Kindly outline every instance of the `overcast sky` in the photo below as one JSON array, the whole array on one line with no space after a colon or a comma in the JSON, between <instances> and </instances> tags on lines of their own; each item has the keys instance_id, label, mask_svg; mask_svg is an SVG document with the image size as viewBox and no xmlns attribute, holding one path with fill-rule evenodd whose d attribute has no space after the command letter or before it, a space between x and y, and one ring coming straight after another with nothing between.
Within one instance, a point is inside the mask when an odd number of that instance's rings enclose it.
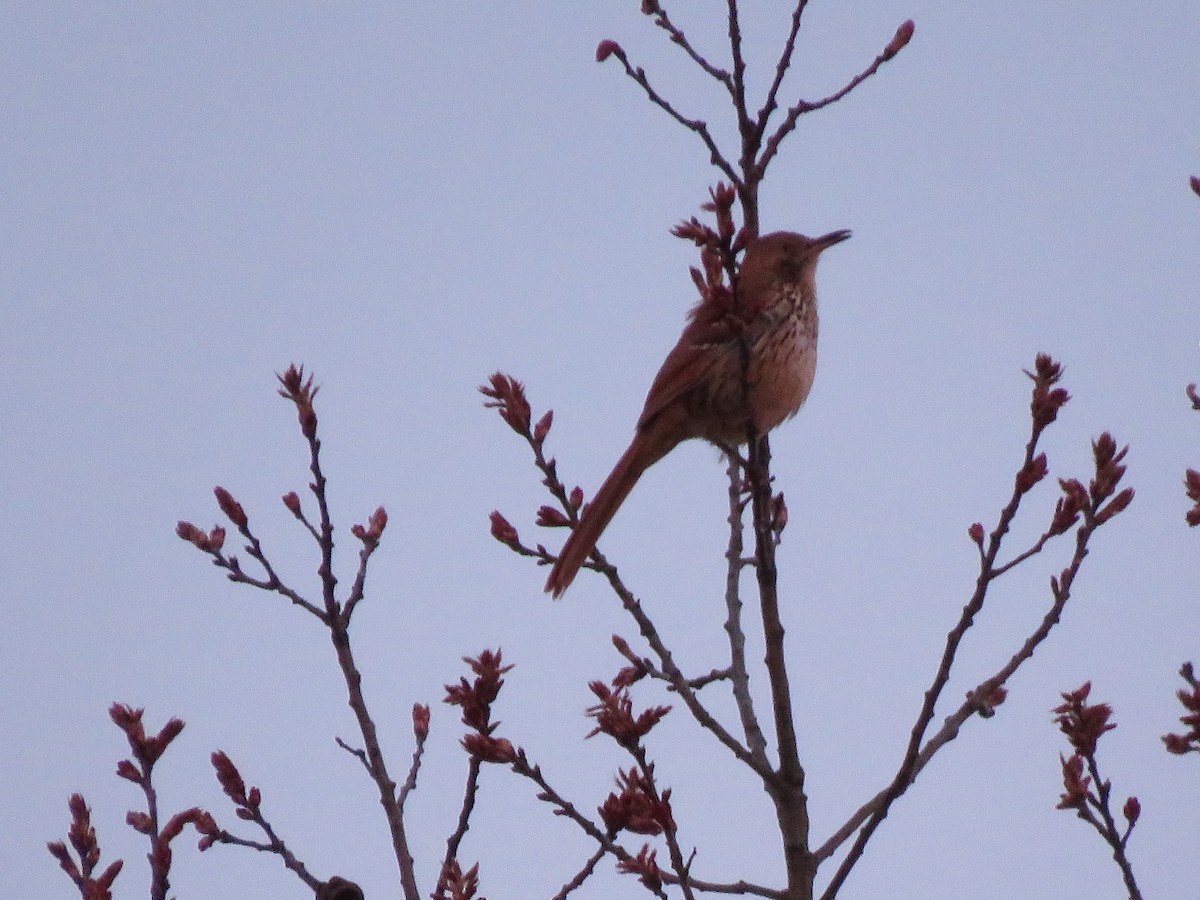
<instances>
[{"instance_id":1,"label":"overcast sky","mask_svg":"<svg viewBox=\"0 0 1200 900\"><path fill-rule=\"evenodd\" d=\"M316 622L282 600L232 585L173 533L176 520L219 521L211 487L221 483L243 502L272 556L298 589L314 592L313 549L277 498L307 484L305 449L272 375L295 360L314 371L333 509L343 529L384 504L392 518L354 625L367 691L395 770L408 765L412 702L435 705L428 761L408 814L423 892L428 892L461 795L460 724L440 698L466 655L499 645L515 667L496 712L509 736L585 811L600 804L623 757L588 733L586 680L611 677L620 664L607 636L637 637L612 596L587 572L557 605L540 593L545 574L489 538L486 515L499 507L529 540L562 541L532 525L543 496L522 444L481 403L475 387L498 367L524 380L536 409L555 408L550 445L566 481L594 490L629 440L645 391L691 305L694 250L667 231L696 210L716 176L700 143L650 105L614 62L594 63L596 42L616 38L686 114L707 118L726 147L732 130L722 94L627 1L394 3L7 4L0 39L0 533L6 579L0 647L0 873L26 897L70 897L72 888L43 846L66 835L68 794L87 796L106 859L125 857L118 897L146 896L145 845L123 822L138 792L112 773L127 747L105 712L113 700L146 707L150 726L177 715L189 723L158 769L164 809L203 805L234 826L207 760L220 747L263 792L271 820L317 874L354 877L372 899L399 896L384 823L360 766L333 739L358 743L328 641ZM907 17L917 22L913 43L845 101L804 119L771 168L762 200L764 230L855 231L821 261L822 359L809 405L774 437L775 473L792 511L780 561L800 738L818 843L891 776L945 638L975 580L969 523L994 524L1027 438L1028 368L1039 350L1063 360L1072 400L1045 439L1054 477L1089 475L1091 438L1108 428L1129 451L1133 507L1098 534L1061 626L1011 684L1010 699L990 721L974 720L892 810L843 896L1122 898L1121 878L1099 839L1057 803L1064 741L1050 721L1059 693L1091 678L1120 723L1100 747L1117 798L1138 794L1144 813L1129 850L1147 897L1184 897L1196 885L1197 761L1166 756L1158 737L1176 726L1178 664L1200 657L1200 535L1184 527L1183 470L1200 466L1200 415L1189 412L1183 386L1200 378L1200 201L1186 184L1200 169L1200 7L1192 0L1120 4L911 0L813 0L784 99L824 97L867 64ZM681 449L647 475L602 542L690 672L721 665L725 481L716 452L699 444ZM766 796L677 708L651 746L703 878L780 882L778 842ZM490 769L462 859L481 862L484 895L494 899L551 896L591 850L507 771ZM1047 580L1068 558L1063 545L1001 582L965 647L948 703L1000 665L1047 608ZM303 896L303 887L274 859L222 847L200 857L189 834L176 845L173 891L183 897ZM791 3L745 2L752 87L767 79ZM719 64L724 3L667 6ZM1011 549L1040 532L1057 495L1051 478L1032 495ZM581 898L639 894L606 863ZM348 584L355 543L343 530L339 560Z\"/></svg>"}]
</instances>

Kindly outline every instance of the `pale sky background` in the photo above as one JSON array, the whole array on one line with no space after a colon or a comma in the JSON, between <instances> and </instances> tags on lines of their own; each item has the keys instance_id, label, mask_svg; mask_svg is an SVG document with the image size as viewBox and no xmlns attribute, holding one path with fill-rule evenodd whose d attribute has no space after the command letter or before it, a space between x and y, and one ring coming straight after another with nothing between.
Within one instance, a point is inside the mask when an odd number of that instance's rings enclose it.
<instances>
[{"instance_id":1,"label":"pale sky background","mask_svg":"<svg viewBox=\"0 0 1200 900\"><path fill-rule=\"evenodd\" d=\"M125 857L118 897L146 897L145 843L123 823L140 794L112 773L127 747L105 712L113 700L145 707L152 727L178 715L189 724L157 770L165 811L201 804L236 827L207 760L220 747L263 792L270 819L316 874L354 877L372 900L400 896L384 823L361 767L333 739L358 742L325 632L281 599L233 586L173 533L176 520L219 521L210 489L221 483L243 502L272 557L299 589L314 592L316 556L277 498L306 484L305 449L272 375L296 360L315 372L333 509L343 530L383 503L392 518L354 625L368 695L398 774L409 761L411 703L435 706L428 760L408 814L423 892L428 892L462 793L457 713L439 702L463 655L500 645L515 668L496 710L503 728L582 809L600 804L622 755L586 734L587 679L611 677L620 664L607 636L637 636L599 580L586 574L558 605L540 593L545 574L490 539L486 514L500 507L529 540L561 541L531 524L544 497L522 444L481 403L475 387L497 367L524 379L535 407L557 412L550 442L565 479L593 491L627 442L647 387L695 295L686 272L695 252L667 230L695 210L716 178L699 143L650 105L615 65L592 61L599 39L617 38L666 94L729 138L724 97L640 14L636 1L394 3L6 4L0 36L0 488L7 624L0 633L0 873L24 897L72 897L44 842L66 836L68 794L86 794L106 859ZM1098 836L1056 806L1064 741L1050 721L1059 693L1090 678L1119 721L1100 749L1118 800L1137 793L1144 813L1129 850L1147 898L1195 896L1200 762L1167 756L1158 737L1176 726L1179 663L1200 657L1200 534L1184 527L1183 468L1200 465L1200 416L1189 412L1182 388L1200 377L1200 201L1186 185L1200 170L1200 7L1192 0L1116 4L918 0L813 0L784 99L823 97L868 63L906 17L917 22L911 46L844 102L806 118L773 165L762 199L765 229L855 230L821 265L822 361L808 407L774 438L775 472L792 510L780 558L793 678L816 844L891 776L948 630L974 583L970 522L994 523L1027 436L1028 366L1042 349L1064 361L1072 400L1046 438L1053 476L1088 476L1091 438L1106 428L1128 444L1133 507L1097 536L1062 625L1018 677L995 719L973 721L892 810L843 897L1122 898L1121 880ZM684 447L647 476L602 542L691 672L721 664L724 478L714 450ZM678 708L651 744L702 877L780 882L777 840L767 799ZM462 859L481 862L484 895L493 899L551 896L592 849L504 769L491 768ZM945 708L1003 662L1049 603L1046 581L1068 558L1064 544L1001 583L967 642ZM305 896L277 860L226 847L198 856L191 834L175 844L177 897ZM790 2L745 2L752 84L767 77ZM721 62L722 2L669 5L676 20ZM606 862L580 898L642 895ZM1013 537L1029 539L1047 520L1057 492L1048 478ZM342 530L339 560L348 583L356 543Z\"/></svg>"}]
</instances>

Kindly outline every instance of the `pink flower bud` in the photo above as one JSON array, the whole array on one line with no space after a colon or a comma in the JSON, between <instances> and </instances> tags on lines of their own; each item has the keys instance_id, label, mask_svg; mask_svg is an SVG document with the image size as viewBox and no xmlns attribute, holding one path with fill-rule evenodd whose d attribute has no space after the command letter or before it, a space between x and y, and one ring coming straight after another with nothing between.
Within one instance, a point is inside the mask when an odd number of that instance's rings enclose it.
<instances>
[{"instance_id":1,"label":"pink flower bud","mask_svg":"<svg viewBox=\"0 0 1200 900\"><path fill-rule=\"evenodd\" d=\"M516 544L519 539L517 531L504 517L499 511L493 511L490 516L491 528L491 533L493 537L502 543L510 546Z\"/></svg>"},{"instance_id":2,"label":"pink flower bud","mask_svg":"<svg viewBox=\"0 0 1200 900\"><path fill-rule=\"evenodd\" d=\"M533 437L536 444L541 445L550 430L553 419L553 410L548 410L538 421L534 426Z\"/></svg>"},{"instance_id":3,"label":"pink flower bud","mask_svg":"<svg viewBox=\"0 0 1200 900\"><path fill-rule=\"evenodd\" d=\"M601 41L597 47L595 57L597 62L604 62L610 56L615 54L620 59L624 59L624 52L618 43L612 40L607 39Z\"/></svg>"},{"instance_id":4,"label":"pink flower bud","mask_svg":"<svg viewBox=\"0 0 1200 900\"><path fill-rule=\"evenodd\" d=\"M222 511L238 529L242 529L247 525L248 519L243 508L224 487L218 486L213 490L218 503Z\"/></svg>"},{"instance_id":5,"label":"pink flower bud","mask_svg":"<svg viewBox=\"0 0 1200 900\"><path fill-rule=\"evenodd\" d=\"M428 705L416 703L412 709L412 716L415 736L419 741L423 741L428 735L430 722L430 708Z\"/></svg>"},{"instance_id":6,"label":"pink flower bud","mask_svg":"<svg viewBox=\"0 0 1200 900\"><path fill-rule=\"evenodd\" d=\"M1123 815L1128 822L1131 828L1136 822L1140 815L1140 802L1136 796L1131 796L1126 801L1123 807Z\"/></svg>"},{"instance_id":7,"label":"pink flower bud","mask_svg":"<svg viewBox=\"0 0 1200 900\"><path fill-rule=\"evenodd\" d=\"M907 44L911 39L914 33L915 25L912 20L907 20L899 26L893 38L885 48L882 54L883 60L889 60L895 57Z\"/></svg>"}]
</instances>

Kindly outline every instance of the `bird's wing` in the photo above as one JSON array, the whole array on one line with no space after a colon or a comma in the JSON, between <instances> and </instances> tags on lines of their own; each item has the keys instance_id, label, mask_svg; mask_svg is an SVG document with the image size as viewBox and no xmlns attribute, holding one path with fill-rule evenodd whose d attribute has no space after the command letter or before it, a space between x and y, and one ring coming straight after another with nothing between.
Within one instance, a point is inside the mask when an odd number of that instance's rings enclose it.
<instances>
[{"instance_id":1,"label":"bird's wing","mask_svg":"<svg viewBox=\"0 0 1200 900\"><path fill-rule=\"evenodd\" d=\"M664 409L672 404L701 381L712 361L711 356L715 347L728 347L737 337L734 321L722 311L713 309L709 304L699 304L690 314L691 319L677 343L665 359L649 390L644 408L638 422L638 428L642 429Z\"/></svg>"}]
</instances>

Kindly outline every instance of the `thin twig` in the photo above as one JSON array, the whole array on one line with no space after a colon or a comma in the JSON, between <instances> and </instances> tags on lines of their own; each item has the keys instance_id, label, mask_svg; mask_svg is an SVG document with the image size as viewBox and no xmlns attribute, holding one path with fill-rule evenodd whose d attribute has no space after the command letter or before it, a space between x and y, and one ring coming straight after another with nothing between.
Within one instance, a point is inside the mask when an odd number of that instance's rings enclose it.
<instances>
[{"instance_id":1,"label":"thin twig","mask_svg":"<svg viewBox=\"0 0 1200 900\"><path fill-rule=\"evenodd\" d=\"M573 891L580 887L593 873L597 864L608 852L605 847L599 845L578 872L553 896L552 900L564 900Z\"/></svg>"},{"instance_id":2,"label":"thin twig","mask_svg":"<svg viewBox=\"0 0 1200 900\"><path fill-rule=\"evenodd\" d=\"M670 19L660 3L653 14L656 25L666 31L670 37L671 42L681 47L687 54L705 73L725 86L732 96L734 92L733 83L729 72L713 65L699 53L694 48L682 30L677 27Z\"/></svg>"},{"instance_id":3,"label":"thin twig","mask_svg":"<svg viewBox=\"0 0 1200 900\"><path fill-rule=\"evenodd\" d=\"M698 723L709 731L740 760L748 766L766 782L774 781L776 777L770 767L757 758L704 707L687 679L674 661L673 655L664 643L655 626L643 609L640 602L624 584L616 568L598 551L593 551L594 568L609 580L610 585L638 626L639 631L657 656L663 671Z\"/></svg>"},{"instance_id":4,"label":"thin twig","mask_svg":"<svg viewBox=\"0 0 1200 900\"><path fill-rule=\"evenodd\" d=\"M748 117L745 90L745 77L746 65L742 50L742 41L737 0L727 0L728 35L732 62L732 98L740 135L744 138L752 131L753 124ZM745 171L745 158L743 158L743 171Z\"/></svg>"},{"instance_id":5,"label":"thin twig","mask_svg":"<svg viewBox=\"0 0 1200 900\"><path fill-rule=\"evenodd\" d=\"M915 777L927 730L935 712L935 707L948 680L960 643L982 608L987 595L993 565L1026 491L1015 480L1013 491L1008 502L1002 510L985 552L981 554L980 567L974 592L963 609L958 621L948 634L942 656L915 722L901 763L890 784L868 804L872 807L851 848L822 897L833 898L862 854L869 839L888 813L891 803L908 789ZM1019 472L1027 469L1034 458L1038 440L1044 427L1034 420ZM820 849L816 854L818 859L823 858ZM950 736L957 733L957 725ZM843 826L838 835L847 829Z\"/></svg>"},{"instance_id":6,"label":"thin twig","mask_svg":"<svg viewBox=\"0 0 1200 900\"><path fill-rule=\"evenodd\" d=\"M995 560L1021 500L1031 485L1024 477L1027 472L1044 469L1044 457L1035 465L1034 451L1042 431L1055 416L1040 416L1039 409L1044 410L1044 392L1058 375L1048 382L1035 384L1032 429L1023 464L1014 481L1014 492L982 557L975 592L954 629L947 635L947 644L934 681L927 693L903 760L892 782L856 813L815 855L819 862L859 828L857 836L823 895L824 900L834 898L876 829L887 816L892 803L910 787L921 770L941 747L955 738L964 722L975 713L986 713L1009 678L1029 659L1059 621L1088 550L1088 543L1095 530L1127 506L1134 493L1128 488L1112 496L1125 468L1120 463L1128 449L1117 452L1115 443L1107 432L1093 443L1097 474L1081 500L1082 521L1076 529L1075 551L1070 562L1050 583L1053 602L1041 622L1012 657L995 675L978 685L935 735L926 741L924 736L964 635L983 606L988 586L995 577ZM1063 482L1064 493L1073 496L1072 486L1084 490L1077 482ZM1057 404L1065 403L1066 391L1060 391L1062 398ZM1062 508L1061 504L1054 517L1058 521Z\"/></svg>"},{"instance_id":7,"label":"thin twig","mask_svg":"<svg viewBox=\"0 0 1200 900\"><path fill-rule=\"evenodd\" d=\"M789 33L777 62L775 75L767 93L765 101L756 117L756 124L753 136L756 151L763 138L768 122L777 108L777 96L783 80L791 64L803 12L807 4L807 0L797 0L791 19Z\"/></svg>"},{"instance_id":8,"label":"thin twig","mask_svg":"<svg viewBox=\"0 0 1200 900\"><path fill-rule=\"evenodd\" d=\"M642 87L648 98L684 127L697 135L709 151L711 163L723 172L739 190L743 185L743 181L734 168L723 155L712 136L705 121L698 119L690 119L682 114L667 100L652 87L642 67L633 68L623 50L616 54L629 77Z\"/></svg>"},{"instance_id":9,"label":"thin twig","mask_svg":"<svg viewBox=\"0 0 1200 900\"><path fill-rule=\"evenodd\" d=\"M460 845L470 827L470 817L473 811L478 793L479 776L482 764L480 758L472 755L469 760L469 766L465 782L464 797L460 809L459 817L454 831L447 840L447 848L443 860L442 871L446 871L450 863L457 858Z\"/></svg>"},{"instance_id":10,"label":"thin twig","mask_svg":"<svg viewBox=\"0 0 1200 900\"><path fill-rule=\"evenodd\" d=\"M594 822L579 811L577 807L558 793L546 779L539 766L531 764L523 750L518 749L515 761L511 763L512 771L534 782L541 789L538 795L539 799L554 806L556 813L573 822L607 852L622 862L634 861L634 855L608 835ZM741 880L736 882L714 882L699 880L689 875L688 882L696 892L755 896L779 900L786 900L785 892ZM678 878L673 873L662 871L663 882L678 885ZM666 898L665 892L657 892L657 896Z\"/></svg>"},{"instance_id":11,"label":"thin twig","mask_svg":"<svg viewBox=\"0 0 1200 900\"><path fill-rule=\"evenodd\" d=\"M355 608L364 597L365 583L369 560L378 545L378 540L364 540L359 556L359 564L351 590L340 612L340 617L347 628Z\"/></svg>"},{"instance_id":12,"label":"thin twig","mask_svg":"<svg viewBox=\"0 0 1200 900\"><path fill-rule=\"evenodd\" d=\"M409 771L404 783L400 789L397 802L402 812L408 797L417 785L417 781L427 737L427 733L418 732Z\"/></svg>"},{"instance_id":13,"label":"thin twig","mask_svg":"<svg viewBox=\"0 0 1200 900\"><path fill-rule=\"evenodd\" d=\"M760 178L779 149L781 142L795 127L801 115L824 108L840 100L877 72L883 64L893 58L895 54L885 49L874 60L871 64L852 78L844 87L820 100L811 102L802 100L789 108L786 116L768 140L762 153L754 163L754 167Z\"/></svg>"},{"instance_id":14,"label":"thin twig","mask_svg":"<svg viewBox=\"0 0 1200 900\"><path fill-rule=\"evenodd\" d=\"M371 775L371 769L365 752L360 748L356 748L351 746L340 737L335 737L335 742L339 747L358 759L368 774Z\"/></svg>"}]
</instances>

